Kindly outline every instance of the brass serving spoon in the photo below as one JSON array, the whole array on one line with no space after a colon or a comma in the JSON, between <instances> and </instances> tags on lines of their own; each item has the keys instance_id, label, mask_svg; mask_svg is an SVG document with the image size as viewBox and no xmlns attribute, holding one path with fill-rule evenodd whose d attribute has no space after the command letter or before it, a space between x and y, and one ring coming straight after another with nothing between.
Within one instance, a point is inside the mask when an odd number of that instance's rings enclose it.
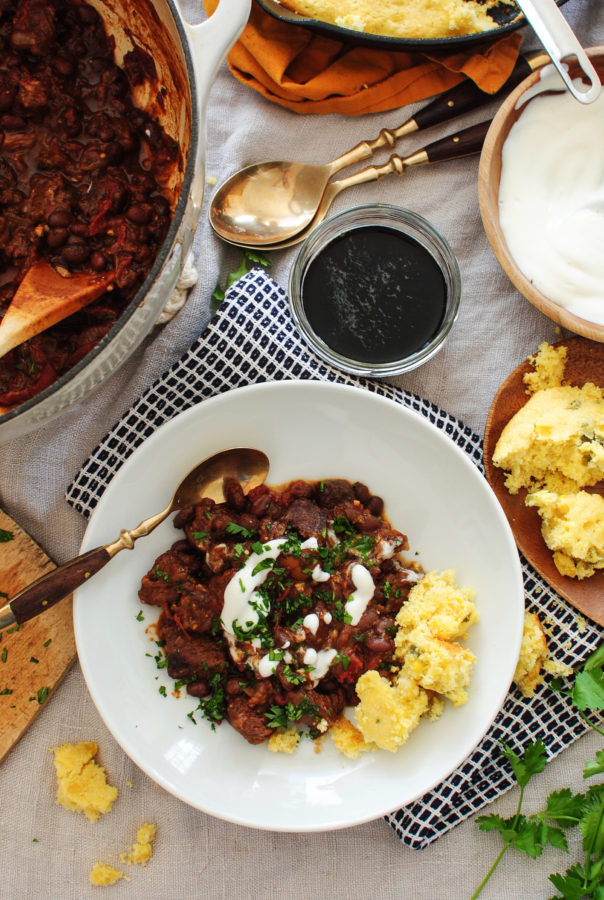
<instances>
[{"instance_id":1,"label":"brass serving spoon","mask_svg":"<svg viewBox=\"0 0 604 900\"><path fill-rule=\"evenodd\" d=\"M430 163L455 159L479 153L491 122L487 120L432 143L408 156L403 158L394 153L383 166L371 166L345 178L329 183L317 203L314 214L302 229L286 238L271 243L265 242L262 246L262 250L280 250L304 240L307 236L326 216L336 196L346 188L377 180L389 174L403 175L406 169ZM243 232L227 238L224 234L219 235L230 244L241 247L254 247L259 246L254 240L254 236Z\"/></svg>"},{"instance_id":2,"label":"brass serving spoon","mask_svg":"<svg viewBox=\"0 0 604 900\"><path fill-rule=\"evenodd\" d=\"M537 68L550 61L546 54L539 52L520 58L504 86L494 96L484 93L469 79L443 93L419 110L395 130L382 129L376 139L362 142L334 160L324 165L314 165L288 161L267 161L248 166L229 177L217 190L211 202L209 213L210 224L217 234L227 242L252 247L267 247L284 242L306 230L314 220L330 178L342 169L371 156L381 147L393 147L398 140L419 130L443 123L485 103L500 98Z\"/></svg>"},{"instance_id":3,"label":"brass serving spoon","mask_svg":"<svg viewBox=\"0 0 604 900\"><path fill-rule=\"evenodd\" d=\"M269 470L269 459L262 451L246 448L236 448L220 452L204 460L189 472L179 485L166 508L159 513L144 520L134 530L122 530L117 540L84 553L43 576L19 592L0 609L0 629L16 623L20 624L40 614L66 596L100 570L114 556L123 549L133 549L135 540L152 532L171 512L188 507L208 497L218 503L225 502L224 483L226 478L237 478L246 494L253 488L264 482Z\"/></svg>"}]
</instances>

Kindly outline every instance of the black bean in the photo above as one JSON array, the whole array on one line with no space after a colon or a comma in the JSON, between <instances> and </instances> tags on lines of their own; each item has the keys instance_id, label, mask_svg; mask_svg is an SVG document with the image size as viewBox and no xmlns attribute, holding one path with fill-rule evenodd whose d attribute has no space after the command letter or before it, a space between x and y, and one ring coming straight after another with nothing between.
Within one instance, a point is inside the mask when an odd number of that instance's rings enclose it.
<instances>
[{"instance_id":1,"label":"black bean","mask_svg":"<svg viewBox=\"0 0 604 900\"><path fill-rule=\"evenodd\" d=\"M86 223L76 222L70 226L70 230L71 234L79 237L84 238L88 237L89 233L89 227Z\"/></svg>"},{"instance_id":2,"label":"black bean","mask_svg":"<svg viewBox=\"0 0 604 900\"><path fill-rule=\"evenodd\" d=\"M107 259L104 253L98 250L93 252L90 258L90 263L92 267L95 271L103 271L106 267L107 263Z\"/></svg>"},{"instance_id":3,"label":"black bean","mask_svg":"<svg viewBox=\"0 0 604 900\"><path fill-rule=\"evenodd\" d=\"M118 141L112 141L105 147L105 152L107 160L111 165L118 165L121 161L124 155L124 148ZM106 140L104 139L100 134L101 140Z\"/></svg>"},{"instance_id":4,"label":"black bean","mask_svg":"<svg viewBox=\"0 0 604 900\"><path fill-rule=\"evenodd\" d=\"M56 249L64 245L68 236L68 232L66 228L51 228L46 237L48 246L53 249Z\"/></svg>"},{"instance_id":5,"label":"black bean","mask_svg":"<svg viewBox=\"0 0 604 900\"><path fill-rule=\"evenodd\" d=\"M70 224L72 217L70 211L64 208L59 208L48 214L47 221L50 226L54 228L65 228Z\"/></svg>"},{"instance_id":6,"label":"black bean","mask_svg":"<svg viewBox=\"0 0 604 900\"><path fill-rule=\"evenodd\" d=\"M144 203L137 203L130 206L126 213L127 218L136 224L147 224L153 219L153 209L150 204Z\"/></svg>"},{"instance_id":7,"label":"black bean","mask_svg":"<svg viewBox=\"0 0 604 900\"><path fill-rule=\"evenodd\" d=\"M62 254L65 260L71 265L79 265L86 261L90 253L90 251L87 245L83 243L75 243L71 244L67 244L63 249Z\"/></svg>"},{"instance_id":8,"label":"black bean","mask_svg":"<svg viewBox=\"0 0 604 900\"><path fill-rule=\"evenodd\" d=\"M25 120L20 116L5 113L0 118L0 127L1 127L8 131L22 131L25 127Z\"/></svg>"},{"instance_id":9,"label":"black bean","mask_svg":"<svg viewBox=\"0 0 604 900\"><path fill-rule=\"evenodd\" d=\"M377 496L372 496L365 505L366 507L373 515L378 516L382 513L384 506L383 499Z\"/></svg>"},{"instance_id":10,"label":"black bean","mask_svg":"<svg viewBox=\"0 0 604 900\"><path fill-rule=\"evenodd\" d=\"M170 210L170 204L167 198L162 195L158 195L152 198L152 204L156 215L160 216L164 216L169 214Z\"/></svg>"}]
</instances>

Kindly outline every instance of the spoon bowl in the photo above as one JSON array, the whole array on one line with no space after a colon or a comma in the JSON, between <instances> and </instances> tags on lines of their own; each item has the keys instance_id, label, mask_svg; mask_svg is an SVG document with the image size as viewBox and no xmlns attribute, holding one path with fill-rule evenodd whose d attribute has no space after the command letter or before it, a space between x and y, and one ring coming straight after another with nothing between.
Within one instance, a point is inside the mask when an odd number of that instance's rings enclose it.
<instances>
[{"instance_id":1,"label":"spoon bowl","mask_svg":"<svg viewBox=\"0 0 604 900\"><path fill-rule=\"evenodd\" d=\"M174 511L191 506L208 497L218 503L225 502L225 487L227 480L236 478L245 494L265 481L270 465L268 458L262 451L248 448L234 448L217 453L201 462L191 470L179 484L167 506L159 513L144 520L133 530L122 530L118 539L79 556L43 576L18 593L0 609L0 629L16 623L20 624L44 612L94 575L114 556L123 549L133 549L136 540L149 534Z\"/></svg>"}]
</instances>

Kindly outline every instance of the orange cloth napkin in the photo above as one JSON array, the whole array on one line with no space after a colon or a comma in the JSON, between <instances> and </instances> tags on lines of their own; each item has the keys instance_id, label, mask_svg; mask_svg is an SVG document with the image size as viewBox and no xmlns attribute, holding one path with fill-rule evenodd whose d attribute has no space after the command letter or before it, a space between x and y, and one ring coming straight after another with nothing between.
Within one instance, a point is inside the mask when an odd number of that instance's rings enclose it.
<instances>
[{"instance_id":1,"label":"orange cloth napkin","mask_svg":"<svg viewBox=\"0 0 604 900\"><path fill-rule=\"evenodd\" d=\"M486 93L495 93L508 78L517 60L521 37L517 32L493 42L452 54L433 52L423 54L369 48L341 42L322 36L303 27L280 22L253 3L249 22L228 56L229 69L240 81L261 93L268 99L298 113L359 115L397 108L442 92L469 77ZM215 10L218 0L203 0L206 11L209 15Z\"/></svg>"}]
</instances>

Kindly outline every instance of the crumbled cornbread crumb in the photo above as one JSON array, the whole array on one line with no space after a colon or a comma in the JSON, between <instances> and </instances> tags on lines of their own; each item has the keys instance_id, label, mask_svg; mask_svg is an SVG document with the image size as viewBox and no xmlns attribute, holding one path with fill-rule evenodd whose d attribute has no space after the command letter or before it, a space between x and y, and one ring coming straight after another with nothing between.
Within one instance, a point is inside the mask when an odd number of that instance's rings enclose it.
<instances>
[{"instance_id":1,"label":"crumbled cornbread crumb","mask_svg":"<svg viewBox=\"0 0 604 900\"><path fill-rule=\"evenodd\" d=\"M123 877L123 873L119 870L108 864L101 862L97 862L90 873L89 879L91 884L98 886L107 886L115 883Z\"/></svg>"},{"instance_id":2,"label":"crumbled cornbread crumb","mask_svg":"<svg viewBox=\"0 0 604 900\"><path fill-rule=\"evenodd\" d=\"M533 371L525 374L522 379L527 387L527 393L532 393L550 387L563 385L564 372L567 356L567 350L565 346L554 347L545 342L539 346L537 354L528 357L528 361L533 365Z\"/></svg>"},{"instance_id":3,"label":"crumbled cornbread crumb","mask_svg":"<svg viewBox=\"0 0 604 900\"><path fill-rule=\"evenodd\" d=\"M358 728L343 715L340 715L330 728L329 733L334 743L337 750L350 758L356 759L361 753L377 749L375 744L365 741L362 734Z\"/></svg>"},{"instance_id":4,"label":"crumbled cornbread crumb","mask_svg":"<svg viewBox=\"0 0 604 900\"><path fill-rule=\"evenodd\" d=\"M297 748L300 738L300 733L293 727L278 730L268 739L268 749L274 752L281 752L289 754L293 753Z\"/></svg>"},{"instance_id":5,"label":"crumbled cornbread crumb","mask_svg":"<svg viewBox=\"0 0 604 900\"><path fill-rule=\"evenodd\" d=\"M94 742L80 742L74 745L68 743L51 749L55 756L54 762L58 781L57 801L67 809L84 813L91 822L95 822L103 814L109 812L117 796L117 789L107 784L105 770L94 761L99 746Z\"/></svg>"},{"instance_id":6,"label":"crumbled cornbread crumb","mask_svg":"<svg viewBox=\"0 0 604 900\"><path fill-rule=\"evenodd\" d=\"M545 635L539 619L535 613L525 612L523 632L520 653L513 680L523 695L528 698L532 697L538 685L542 680L542 667L547 657L547 645Z\"/></svg>"},{"instance_id":7,"label":"crumbled cornbread crumb","mask_svg":"<svg viewBox=\"0 0 604 900\"><path fill-rule=\"evenodd\" d=\"M154 824L145 823L139 829L137 835L137 839L129 851L120 854L120 860L128 865L140 865L145 866L152 855L152 844L155 838L157 828Z\"/></svg>"},{"instance_id":8,"label":"crumbled cornbread crumb","mask_svg":"<svg viewBox=\"0 0 604 900\"><path fill-rule=\"evenodd\" d=\"M429 572L411 589L408 599L399 612L396 619L399 630L395 638L398 659L404 658L409 642L407 634L420 625L425 624L431 635L442 640L449 641L466 636L468 628L479 619L473 600L474 592L468 588L461 589L455 585L455 571L447 570L441 573Z\"/></svg>"}]
</instances>

